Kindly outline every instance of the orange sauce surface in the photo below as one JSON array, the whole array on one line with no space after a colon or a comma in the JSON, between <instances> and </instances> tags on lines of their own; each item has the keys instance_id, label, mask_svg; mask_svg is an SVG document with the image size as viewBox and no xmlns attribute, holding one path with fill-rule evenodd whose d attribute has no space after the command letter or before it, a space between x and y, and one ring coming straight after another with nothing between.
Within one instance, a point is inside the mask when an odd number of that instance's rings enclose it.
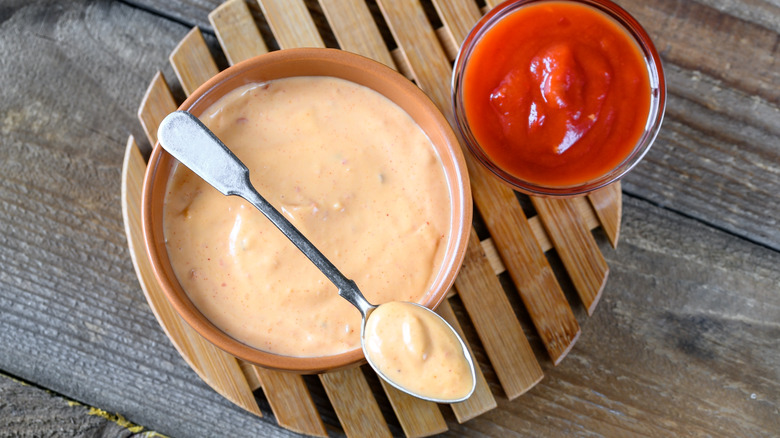
<instances>
[{"instance_id":1,"label":"orange sauce surface","mask_svg":"<svg viewBox=\"0 0 780 438\"><path fill-rule=\"evenodd\" d=\"M474 385L474 377L460 341L442 319L433 313L411 303L405 302L391 302L379 306L369 315L365 330L365 344L367 357L390 381L418 395L437 400L459 400L469 395Z\"/></svg>"},{"instance_id":2,"label":"orange sauce surface","mask_svg":"<svg viewBox=\"0 0 780 438\"><path fill-rule=\"evenodd\" d=\"M249 167L251 180L258 191L329 258L346 276L354 280L369 300L377 304L396 300L423 301L440 271L450 229L450 199L442 165L429 139L409 115L385 97L365 87L336 78L304 77L247 85L228 94L199 117ZM177 279L197 307L211 322L231 336L258 349L289 356L306 357L330 355L360 348L360 313L337 294L337 288L257 210L241 198L224 196L183 166L178 166L169 181L164 213L166 245Z\"/></svg>"}]
</instances>

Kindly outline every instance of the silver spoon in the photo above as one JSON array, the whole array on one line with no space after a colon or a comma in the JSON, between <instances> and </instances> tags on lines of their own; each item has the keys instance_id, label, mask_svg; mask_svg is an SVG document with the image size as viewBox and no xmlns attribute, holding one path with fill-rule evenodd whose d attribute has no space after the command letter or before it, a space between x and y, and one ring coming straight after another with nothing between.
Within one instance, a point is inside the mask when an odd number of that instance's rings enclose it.
<instances>
[{"instance_id":1,"label":"silver spoon","mask_svg":"<svg viewBox=\"0 0 780 438\"><path fill-rule=\"evenodd\" d=\"M396 388L415 397L439 403L452 403L466 400L473 392L476 385L475 370L473 361L463 340L453 328L440 316L424 306L420 306L449 328L460 343L463 355L468 364L472 384L471 389L466 396L455 399L432 398L412 391L400 385L381 371L368 354L365 342L365 331L366 323L370 315L378 306L370 303L366 300L354 281L347 278L292 224L255 190L250 181L248 168L196 117L185 111L177 111L168 115L161 123L158 130L158 138L162 147L175 158L223 194L227 196L236 195L243 198L257 208L305 255L314 263L317 267L338 289L339 295L357 308L361 314L361 345L367 361L380 377Z\"/></svg>"}]
</instances>

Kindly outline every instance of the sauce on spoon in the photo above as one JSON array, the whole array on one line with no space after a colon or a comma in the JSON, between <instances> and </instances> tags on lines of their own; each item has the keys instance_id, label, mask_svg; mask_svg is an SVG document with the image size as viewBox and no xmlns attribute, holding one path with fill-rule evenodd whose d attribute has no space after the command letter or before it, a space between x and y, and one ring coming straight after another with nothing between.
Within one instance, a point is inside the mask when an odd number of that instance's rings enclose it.
<instances>
[{"instance_id":1,"label":"sauce on spoon","mask_svg":"<svg viewBox=\"0 0 780 438\"><path fill-rule=\"evenodd\" d=\"M364 352L371 365L390 382L422 397L431 400L451 402L465 399L473 392L475 379L473 366L468 359L468 353L463 343L453 330L440 316L414 303L396 301L382 304L369 314L363 334Z\"/></svg>"}]
</instances>

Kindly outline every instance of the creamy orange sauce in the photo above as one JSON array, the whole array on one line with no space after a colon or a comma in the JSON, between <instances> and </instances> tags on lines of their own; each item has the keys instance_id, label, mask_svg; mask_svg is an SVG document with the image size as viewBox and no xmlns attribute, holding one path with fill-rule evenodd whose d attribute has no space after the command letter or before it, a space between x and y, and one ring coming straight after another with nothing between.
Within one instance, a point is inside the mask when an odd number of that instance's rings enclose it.
<instances>
[{"instance_id":1,"label":"creamy orange sauce","mask_svg":"<svg viewBox=\"0 0 780 438\"><path fill-rule=\"evenodd\" d=\"M439 273L449 231L450 201L442 166L427 136L403 110L373 90L337 78L301 77L243 86L216 102L200 118L249 168L252 182L259 192L309 238L348 278L353 278L369 301L377 303L399 300L421 302ZM238 340L262 350L284 355L304 357L331 355L359 348L360 313L337 294L337 289L259 212L242 199L222 195L183 166L178 166L169 182L164 214L164 229L168 252L179 282L202 313L217 326Z\"/></svg>"},{"instance_id":2,"label":"creamy orange sauce","mask_svg":"<svg viewBox=\"0 0 780 438\"><path fill-rule=\"evenodd\" d=\"M416 305L406 302L391 302L379 306L369 315L365 330L365 347L367 358L390 380L413 393L429 398L439 400L458 400L468 396L474 385L474 379L467 359L460 341L442 319L436 315Z\"/></svg>"}]
</instances>

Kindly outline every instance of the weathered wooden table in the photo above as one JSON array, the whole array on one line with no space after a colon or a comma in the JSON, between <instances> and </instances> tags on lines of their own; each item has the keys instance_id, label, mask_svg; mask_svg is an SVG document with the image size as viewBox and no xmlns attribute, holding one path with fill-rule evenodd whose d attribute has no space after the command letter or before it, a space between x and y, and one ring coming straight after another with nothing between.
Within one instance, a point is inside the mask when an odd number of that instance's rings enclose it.
<instances>
[{"instance_id":1,"label":"weathered wooden table","mask_svg":"<svg viewBox=\"0 0 780 438\"><path fill-rule=\"evenodd\" d=\"M611 250L604 236L595 233L611 270L600 304L589 318L581 304L573 305L582 333L571 353L554 367L516 294L509 294L546 377L527 393L511 401L504 396L478 345L475 349L499 407L460 425L448 409L442 409L451 436L651 435L656 436L777 436L780 432L780 74L780 3L764 0L618 0L646 27L662 55L668 82L668 105L663 129L646 159L623 181L623 218L619 246ZM246 412L217 395L186 365L159 326L142 293L129 257L120 204L120 176L127 137L145 138L135 115L144 92L157 69L172 78L167 55L193 26L199 26L211 47L218 47L207 16L221 1L5 1L0 8L0 363L0 436L128 436L153 431L172 436L295 436L277 425L261 392L257 396L263 419ZM343 433L317 380L306 378L330 435ZM378 400L394 435L403 434L386 400ZM326 21L317 1L305 1L316 20ZM250 3L261 32L265 24L261 8ZM570 280L559 278L567 295L574 294ZM325 44L337 48L336 39L323 30ZM369 1L372 10L379 15L383 1ZM554 251L549 253L552 265L561 264ZM431 13L432 26L442 26Z\"/></svg>"}]
</instances>

